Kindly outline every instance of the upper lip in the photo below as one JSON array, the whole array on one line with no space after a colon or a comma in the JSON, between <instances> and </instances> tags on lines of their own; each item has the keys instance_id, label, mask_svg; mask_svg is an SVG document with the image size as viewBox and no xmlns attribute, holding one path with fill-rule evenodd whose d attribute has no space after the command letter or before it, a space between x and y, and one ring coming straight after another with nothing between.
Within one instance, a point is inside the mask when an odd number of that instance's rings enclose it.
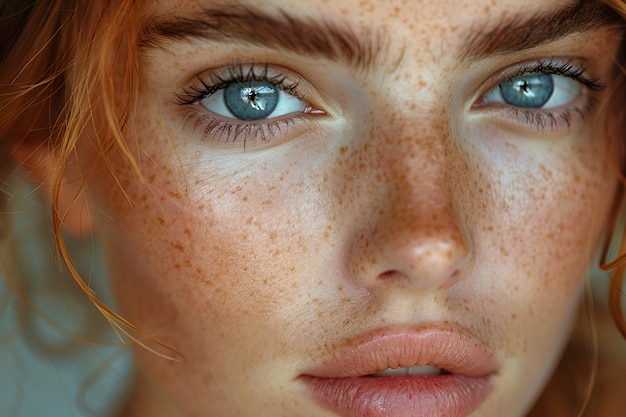
<instances>
[{"instance_id":1,"label":"upper lip","mask_svg":"<svg viewBox=\"0 0 626 417\"><path fill-rule=\"evenodd\" d=\"M452 374L478 378L496 373L496 366L494 354L475 338L460 329L454 329L433 325L416 328L390 328L373 331L348 342L334 352L330 358L315 365L303 375L322 378L348 378L368 375L391 368L418 366L432 366L440 368Z\"/></svg>"}]
</instances>

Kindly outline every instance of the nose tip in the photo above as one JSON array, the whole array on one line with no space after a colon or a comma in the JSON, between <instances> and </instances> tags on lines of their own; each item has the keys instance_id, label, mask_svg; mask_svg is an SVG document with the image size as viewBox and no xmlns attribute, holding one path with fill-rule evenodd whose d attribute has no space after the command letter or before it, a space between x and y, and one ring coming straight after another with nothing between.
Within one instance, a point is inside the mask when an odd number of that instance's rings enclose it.
<instances>
[{"instance_id":1,"label":"nose tip","mask_svg":"<svg viewBox=\"0 0 626 417\"><path fill-rule=\"evenodd\" d=\"M429 221L416 221L409 227L387 228L384 233L380 230L375 230L367 237L364 233L361 238L365 239L364 245L358 245L361 256L354 256L354 279L363 286L374 290L379 285L401 285L416 289L437 289L453 285L464 277L463 271L471 261L473 252L469 235L451 213L442 216L440 211L439 215Z\"/></svg>"},{"instance_id":2,"label":"nose tip","mask_svg":"<svg viewBox=\"0 0 626 417\"><path fill-rule=\"evenodd\" d=\"M432 237L408 249L406 255L399 252L388 256L389 265L397 265L394 269L382 272L379 279L392 275L403 276L412 286L422 288L436 288L453 285L459 276L458 272L469 262L469 248L466 241L455 238L451 238L447 240L442 240Z\"/></svg>"}]
</instances>

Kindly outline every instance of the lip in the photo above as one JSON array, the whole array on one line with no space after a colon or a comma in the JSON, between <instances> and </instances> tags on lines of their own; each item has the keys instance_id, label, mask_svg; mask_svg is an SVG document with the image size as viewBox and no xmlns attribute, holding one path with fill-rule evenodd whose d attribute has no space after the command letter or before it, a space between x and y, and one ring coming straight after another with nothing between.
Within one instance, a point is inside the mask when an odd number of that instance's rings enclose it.
<instances>
[{"instance_id":1,"label":"lip","mask_svg":"<svg viewBox=\"0 0 626 417\"><path fill-rule=\"evenodd\" d=\"M314 366L299 377L305 384L313 398L323 406L345 417L401 417L405 416L438 417L444 415L448 417L466 417L476 409L488 398L492 388L492 379L497 369L493 353L478 341L459 329L450 329L433 326L414 329L388 329L373 332L348 343L337 351L330 359ZM445 370L446 374L423 376L403 376L375 377L370 375L386 369L412 366L435 366Z\"/></svg>"}]
</instances>

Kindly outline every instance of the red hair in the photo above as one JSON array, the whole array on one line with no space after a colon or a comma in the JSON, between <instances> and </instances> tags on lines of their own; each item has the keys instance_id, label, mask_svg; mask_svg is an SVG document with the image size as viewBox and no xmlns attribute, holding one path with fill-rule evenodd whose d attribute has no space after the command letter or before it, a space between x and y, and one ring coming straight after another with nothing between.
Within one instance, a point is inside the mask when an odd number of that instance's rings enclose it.
<instances>
[{"instance_id":1,"label":"red hair","mask_svg":"<svg viewBox=\"0 0 626 417\"><path fill-rule=\"evenodd\" d=\"M107 155L113 147L123 155L139 177L140 172L122 134L139 88L137 45L132 40L139 39L141 2L130 0L49 0L35 1L24 7L22 0L10 0L2 4L0 20L5 32L13 34L1 38L0 89L0 152L8 158L13 147L23 141L36 141L35 146L49 146L60 169L53 187L51 206L54 232L59 255L77 285L113 327L144 346L152 350L146 343L172 350L122 317L99 299L77 271L69 254L61 232L65 214L59 211L59 195L67 163L73 157L78 141L92 139L103 164L108 164ZM121 65L123 70L112 76ZM86 183L88 172L82 180ZM10 166L8 159L3 166Z\"/></svg>"},{"instance_id":2,"label":"red hair","mask_svg":"<svg viewBox=\"0 0 626 417\"><path fill-rule=\"evenodd\" d=\"M609 291L609 306L612 317L623 337L626 338L626 318L623 311L623 302L624 294L622 289L626 272L626 204L624 190L626 186L626 178L623 171L626 160L626 101L625 92L626 83L623 76L618 86L612 89L610 98L607 102L606 111L606 122L607 130L611 136L607 142L607 148L609 156L622 183L622 190L616 204L614 220L612 227L613 234L608 240L604 251L600 268L609 273L610 280ZM626 0L603 0L603 2L615 10L626 20ZM618 57L618 67L622 74L626 74L626 44L623 40ZM607 260L612 256L614 260Z\"/></svg>"}]
</instances>

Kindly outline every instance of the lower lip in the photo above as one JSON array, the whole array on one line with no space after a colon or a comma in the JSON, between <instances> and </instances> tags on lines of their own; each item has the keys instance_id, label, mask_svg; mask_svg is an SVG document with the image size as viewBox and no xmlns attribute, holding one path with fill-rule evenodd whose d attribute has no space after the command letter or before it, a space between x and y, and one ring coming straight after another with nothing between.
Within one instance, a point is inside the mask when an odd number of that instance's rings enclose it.
<instances>
[{"instance_id":1,"label":"lower lip","mask_svg":"<svg viewBox=\"0 0 626 417\"><path fill-rule=\"evenodd\" d=\"M312 392L313 397L325 407L345 417L404 417L408 416L431 417L466 417L485 401L491 390L491 380L490 376L480 377L471 377L456 375L438 375L436 376L356 377L350 378L324 378L309 376L301 376Z\"/></svg>"}]
</instances>

